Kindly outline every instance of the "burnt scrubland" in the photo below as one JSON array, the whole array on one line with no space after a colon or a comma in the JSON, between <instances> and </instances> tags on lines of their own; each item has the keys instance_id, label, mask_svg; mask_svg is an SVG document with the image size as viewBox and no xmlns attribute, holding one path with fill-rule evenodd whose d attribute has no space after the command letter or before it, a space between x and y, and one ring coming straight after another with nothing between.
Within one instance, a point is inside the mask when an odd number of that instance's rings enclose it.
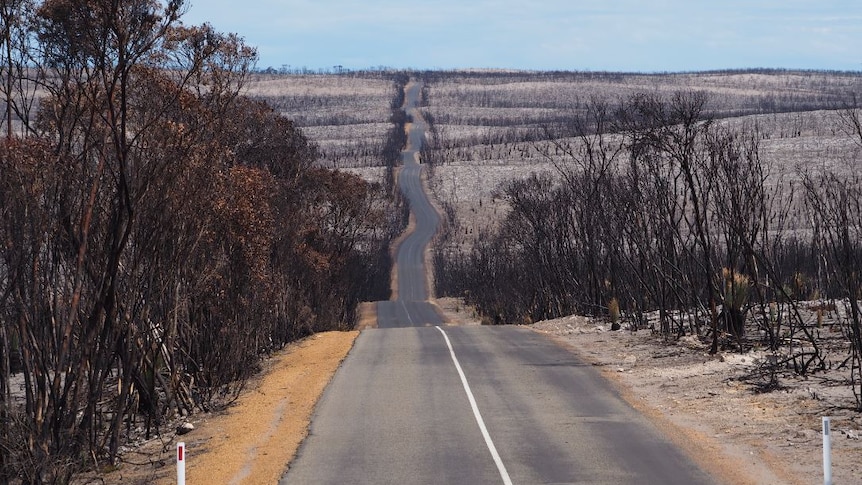
<instances>
[{"instance_id":1,"label":"burnt scrubland","mask_svg":"<svg viewBox=\"0 0 862 485\"><path fill-rule=\"evenodd\" d=\"M856 102L862 79L857 73L753 70L682 74L535 73L507 72L429 73L426 115L432 131L423 157L434 166L432 185L449 219L434 252L437 295L463 297L489 323L528 323L573 314L600 316L633 330L649 328L669 341L693 334L709 345L710 352L763 350L768 354L755 382L763 391L781 387L777 375L787 369L802 376L829 369L843 369L856 397L855 409L862 409L862 315L859 311L862 213L860 180L861 112Z\"/></svg>"},{"instance_id":2,"label":"burnt scrubland","mask_svg":"<svg viewBox=\"0 0 862 485\"><path fill-rule=\"evenodd\" d=\"M351 328L358 301L389 298L389 244L406 222L404 206L382 183L332 169L319 145L277 108L247 96L257 53L238 36L180 23L184 2L51 0L42 2L23 0L4 3L0 12L4 27L2 64L3 134L0 150L0 483L65 483L81 469L112 469L130 440L173 431L179 417L214 408L237 395L265 355L301 337L323 330ZM383 86L381 142L364 148L366 160L381 158L392 127L393 109L404 82L377 74L373 81Z\"/></svg>"},{"instance_id":3,"label":"burnt scrubland","mask_svg":"<svg viewBox=\"0 0 862 485\"><path fill-rule=\"evenodd\" d=\"M754 70L668 74L479 71L407 73L383 70L289 75L253 71L257 53L238 36L182 23L183 1L19 0L3 3L0 175L0 483L67 483L78 470L115 470L133 440L172 433L180 417L217 408L237 396L268 354L312 332L353 327L357 302L389 298L390 243L406 225L408 208L393 183L405 137L404 89L411 78L423 79L422 110L428 132L421 156L447 221L434 252L436 295L463 297L487 323L525 323L576 313L597 316L630 330L651 329L666 342L693 336L713 350L758 351L766 356L754 379L759 390L779 389L782 371L812 376L825 369L840 369L862 408L862 331L860 327L860 166L862 123L855 99L862 85L859 73Z\"/></svg>"}]
</instances>

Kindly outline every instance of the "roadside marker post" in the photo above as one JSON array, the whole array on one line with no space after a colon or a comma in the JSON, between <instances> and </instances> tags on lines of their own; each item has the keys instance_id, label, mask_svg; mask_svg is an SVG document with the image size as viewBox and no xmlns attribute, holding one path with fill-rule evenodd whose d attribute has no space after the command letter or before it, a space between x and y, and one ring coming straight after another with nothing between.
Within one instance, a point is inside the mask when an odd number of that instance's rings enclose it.
<instances>
[{"instance_id":1,"label":"roadside marker post","mask_svg":"<svg viewBox=\"0 0 862 485\"><path fill-rule=\"evenodd\" d=\"M177 442L177 477L178 485L185 485L185 444L184 442Z\"/></svg>"},{"instance_id":2,"label":"roadside marker post","mask_svg":"<svg viewBox=\"0 0 862 485\"><path fill-rule=\"evenodd\" d=\"M832 485L831 456L831 444L830 421L830 417L822 417L822 424L823 448L823 461L824 485Z\"/></svg>"}]
</instances>

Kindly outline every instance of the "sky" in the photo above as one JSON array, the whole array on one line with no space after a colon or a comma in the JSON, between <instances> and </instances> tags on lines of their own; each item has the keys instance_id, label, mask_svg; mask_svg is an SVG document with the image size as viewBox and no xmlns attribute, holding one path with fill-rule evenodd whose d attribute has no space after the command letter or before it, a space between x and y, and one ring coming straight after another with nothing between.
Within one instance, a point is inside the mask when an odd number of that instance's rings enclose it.
<instances>
[{"instance_id":1,"label":"sky","mask_svg":"<svg viewBox=\"0 0 862 485\"><path fill-rule=\"evenodd\" d=\"M237 33L259 51L258 68L332 68L339 65L353 70L378 67L428 69L481 68L596 71L667 72L752 68L862 70L862 0L525 0L186 0L189 6L183 22L189 26L209 22L217 31Z\"/></svg>"}]
</instances>

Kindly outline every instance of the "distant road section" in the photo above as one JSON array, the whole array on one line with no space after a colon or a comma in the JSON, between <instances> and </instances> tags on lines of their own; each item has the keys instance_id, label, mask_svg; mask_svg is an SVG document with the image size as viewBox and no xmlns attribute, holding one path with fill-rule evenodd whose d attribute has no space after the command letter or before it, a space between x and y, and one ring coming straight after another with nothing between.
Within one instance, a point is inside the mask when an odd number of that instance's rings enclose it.
<instances>
[{"instance_id":1,"label":"distant road section","mask_svg":"<svg viewBox=\"0 0 862 485\"><path fill-rule=\"evenodd\" d=\"M416 111L423 83L411 83L407 88L405 94L405 111L415 119L408 132L408 145L402 152L402 165L398 178L398 186L409 202L415 223L413 231L401 242L396 253L396 261L398 288L396 300L377 303L378 327L383 328L437 325L443 321L435 306L428 302L429 294L425 264L425 251L436 232L441 219L431 204L423 187L421 175L422 166L418 161L418 154L421 149L425 132L425 125Z\"/></svg>"}]
</instances>

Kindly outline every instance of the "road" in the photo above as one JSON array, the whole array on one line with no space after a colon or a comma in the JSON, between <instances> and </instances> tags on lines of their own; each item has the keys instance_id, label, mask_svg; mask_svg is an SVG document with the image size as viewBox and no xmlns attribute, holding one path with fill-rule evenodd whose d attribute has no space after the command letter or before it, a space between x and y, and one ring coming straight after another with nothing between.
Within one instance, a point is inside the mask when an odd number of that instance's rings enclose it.
<instances>
[{"instance_id":1,"label":"road","mask_svg":"<svg viewBox=\"0 0 862 485\"><path fill-rule=\"evenodd\" d=\"M397 300L381 303L380 328L364 330L319 402L309 434L281 484L528 484L549 483L632 484L708 484L715 483L666 440L656 428L621 399L598 373L543 335L518 326L464 327L441 325L442 318L428 301L422 254L435 229L438 220L420 187L420 167L407 149L399 181L415 212L416 230L401 246L397 256L399 290ZM410 132L412 151L419 147L421 133ZM405 102L412 107L419 89L414 85Z\"/></svg>"},{"instance_id":2,"label":"road","mask_svg":"<svg viewBox=\"0 0 862 485\"><path fill-rule=\"evenodd\" d=\"M425 130L424 124L416 111L422 86L419 82L408 86L405 93L405 110L413 116L414 121L410 127L407 146L402 152L402 166L399 172L398 181L399 187L409 202L415 224L412 231L400 244L396 253L398 290L396 300L377 303L378 327L385 328L407 326L438 325L442 323L442 319L434 306L428 302L428 292L425 265L425 250L436 232L440 221L439 215L430 203L422 184L421 173L422 167L418 161L418 154L422 146Z\"/></svg>"}]
</instances>

